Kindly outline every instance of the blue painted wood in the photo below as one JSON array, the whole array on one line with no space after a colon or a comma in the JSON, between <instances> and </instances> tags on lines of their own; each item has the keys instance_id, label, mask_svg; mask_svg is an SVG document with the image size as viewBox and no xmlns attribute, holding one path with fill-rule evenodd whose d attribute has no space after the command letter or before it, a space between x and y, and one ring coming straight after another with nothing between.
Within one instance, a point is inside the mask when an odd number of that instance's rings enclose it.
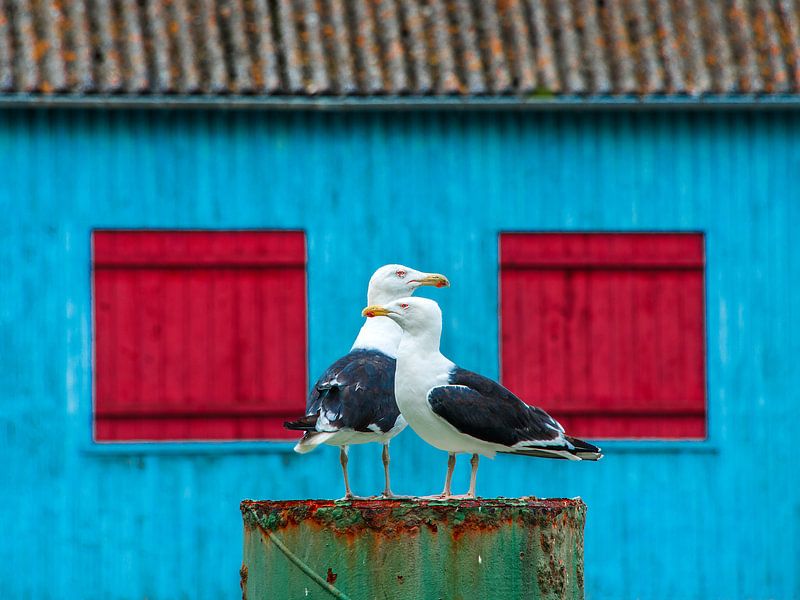
<instances>
[{"instance_id":1,"label":"blue painted wood","mask_svg":"<svg viewBox=\"0 0 800 600\"><path fill-rule=\"evenodd\" d=\"M409 114L20 111L0 110L0 397L0 598L217 598L237 595L241 542L238 502L243 498L338 497L342 492L333 448L298 457L287 446L258 443L96 447L91 443L91 315L89 234L94 227L303 228L308 234L310 370L312 377L348 347L359 325L366 280L376 266L393 260L449 274L454 287L433 293L445 310L444 351L466 367L498 375L497 236L501 230L689 230L706 232L709 440L698 444L609 442L607 457L599 464L572 464L506 457L482 463L478 491L484 495L582 496L590 506L586 539L587 598L787 598L800 596L800 503L793 449L800 430L796 413L800 375L800 256L795 241L800 215L800 115L796 112L507 113ZM431 493L440 487L446 456L422 445L410 431L393 442L395 489L402 493ZM374 493L382 487L378 446L354 447L350 464L357 493ZM455 483L457 490L467 486L467 465L462 458Z\"/></svg>"}]
</instances>

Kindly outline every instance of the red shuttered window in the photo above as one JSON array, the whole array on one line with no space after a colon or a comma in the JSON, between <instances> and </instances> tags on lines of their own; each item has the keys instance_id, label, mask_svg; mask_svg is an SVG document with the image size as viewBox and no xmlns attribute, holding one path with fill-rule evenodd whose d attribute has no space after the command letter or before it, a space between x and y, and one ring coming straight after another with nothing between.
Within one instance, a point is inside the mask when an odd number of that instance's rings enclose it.
<instances>
[{"instance_id":1,"label":"red shuttered window","mask_svg":"<svg viewBox=\"0 0 800 600\"><path fill-rule=\"evenodd\" d=\"M302 232L98 231L93 234L93 270L95 322L95 439L99 441L276 439L294 437L281 426L286 417L303 413L306 389L306 243Z\"/></svg>"},{"instance_id":2,"label":"red shuttered window","mask_svg":"<svg viewBox=\"0 0 800 600\"><path fill-rule=\"evenodd\" d=\"M526 401L546 409L574 435L598 438L705 438L706 432L704 294L704 242L702 234L533 234L512 233L500 235L502 376L504 384Z\"/></svg>"}]
</instances>

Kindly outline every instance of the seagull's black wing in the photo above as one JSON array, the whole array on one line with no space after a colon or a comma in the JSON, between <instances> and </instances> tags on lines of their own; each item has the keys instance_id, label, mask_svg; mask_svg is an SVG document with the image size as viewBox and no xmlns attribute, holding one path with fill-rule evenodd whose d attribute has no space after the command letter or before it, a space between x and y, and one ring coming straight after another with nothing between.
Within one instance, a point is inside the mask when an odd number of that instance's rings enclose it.
<instances>
[{"instance_id":1,"label":"seagull's black wing","mask_svg":"<svg viewBox=\"0 0 800 600\"><path fill-rule=\"evenodd\" d=\"M343 429L350 429L361 432L388 432L394 425L399 414L394 394L395 359L375 350L355 350L338 360L326 370L313 387L307 399L306 416L296 421L285 423L286 428L310 431L337 431Z\"/></svg>"},{"instance_id":2,"label":"seagull's black wing","mask_svg":"<svg viewBox=\"0 0 800 600\"><path fill-rule=\"evenodd\" d=\"M508 452L527 454L557 458L566 458L552 451L565 452L580 458L599 458L599 448L587 443L565 435L562 426L543 410L528 405L503 386L474 372L456 368L450 375L449 384L433 388L428 395L428 401L434 413L444 419L460 432L486 442L508 447Z\"/></svg>"}]
</instances>

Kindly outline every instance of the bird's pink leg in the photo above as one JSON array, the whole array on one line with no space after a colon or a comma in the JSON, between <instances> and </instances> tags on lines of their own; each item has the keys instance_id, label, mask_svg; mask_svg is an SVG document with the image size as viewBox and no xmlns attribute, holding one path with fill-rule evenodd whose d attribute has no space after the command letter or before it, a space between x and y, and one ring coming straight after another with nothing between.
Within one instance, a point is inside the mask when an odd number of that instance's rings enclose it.
<instances>
[{"instance_id":1,"label":"bird's pink leg","mask_svg":"<svg viewBox=\"0 0 800 600\"><path fill-rule=\"evenodd\" d=\"M456 457L455 453L449 453L448 460L448 464L446 476L444 489L440 497L447 498L451 496L451 485L452 477L454 469L456 462Z\"/></svg>"},{"instance_id":2,"label":"bird's pink leg","mask_svg":"<svg viewBox=\"0 0 800 600\"><path fill-rule=\"evenodd\" d=\"M470 485L468 493L463 495L456 495L450 497L453 499L474 499L476 496L476 482L479 459L479 454L473 454L470 461L471 467L471 472Z\"/></svg>"},{"instance_id":3,"label":"bird's pink leg","mask_svg":"<svg viewBox=\"0 0 800 600\"><path fill-rule=\"evenodd\" d=\"M348 456L347 447L348 446L344 445L340 447L340 461L342 468L345 487L346 493L344 499L348 500L353 499L353 495L351 491L349 483L347 466L349 461Z\"/></svg>"},{"instance_id":4,"label":"bird's pink leg","mask_svg":"<svg viewBox=\"0 0 800 600\"><path fill-rule=\"evenodd\" d=\"M382 457L382 461L384 466L385 476L385 488L383 492L382 496L386 498L390 498L394 496L390 488L390 481L389 466L390 462L389 447L388 443L383 445Z\"/></svg>"},{"instance_id":5,"label":"bird's pink leg","mask_svg":"<svg viewBox=\"0 0 800 600\"><path fill-rule=\"evenodd\" d=\"M470 485L469 490L467 496L471 498L475 498L476 492L476 485L477 473L479 461L479 454L473 454L470 462L471 466L471 472Z\"/></svg>"}]
</instances>

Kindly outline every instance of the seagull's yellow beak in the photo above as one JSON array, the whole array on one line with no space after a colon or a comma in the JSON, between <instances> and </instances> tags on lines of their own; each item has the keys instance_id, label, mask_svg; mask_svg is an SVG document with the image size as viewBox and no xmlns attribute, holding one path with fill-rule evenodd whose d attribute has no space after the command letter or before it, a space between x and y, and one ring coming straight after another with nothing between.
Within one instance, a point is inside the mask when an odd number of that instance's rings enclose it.
<instances>
[{"instance_id":1,"label":"seagull's yellow beak","mask_svg":"<svg viewBox=\"0 0 800 600\"><path fill-rule=\"evenodd\" d=\"M417 282L421 286L433 286L439 288L446 287L450 286L449 280L443 275L434 273L435 274L429 274L422 278L417 280L412 280Z\"/></svg>"},{"instance_id":2,"label":"seagull's yellow beak","mask_svg":"<svg viewBox=\"0 0 800 600\"><path fill-rule=\"evenodd\" d=\"M393 312L384 307L379 305L373 305L367 307L362 310L362 316L367 317L386 316Z\"/></svg>"}]
</instances>

